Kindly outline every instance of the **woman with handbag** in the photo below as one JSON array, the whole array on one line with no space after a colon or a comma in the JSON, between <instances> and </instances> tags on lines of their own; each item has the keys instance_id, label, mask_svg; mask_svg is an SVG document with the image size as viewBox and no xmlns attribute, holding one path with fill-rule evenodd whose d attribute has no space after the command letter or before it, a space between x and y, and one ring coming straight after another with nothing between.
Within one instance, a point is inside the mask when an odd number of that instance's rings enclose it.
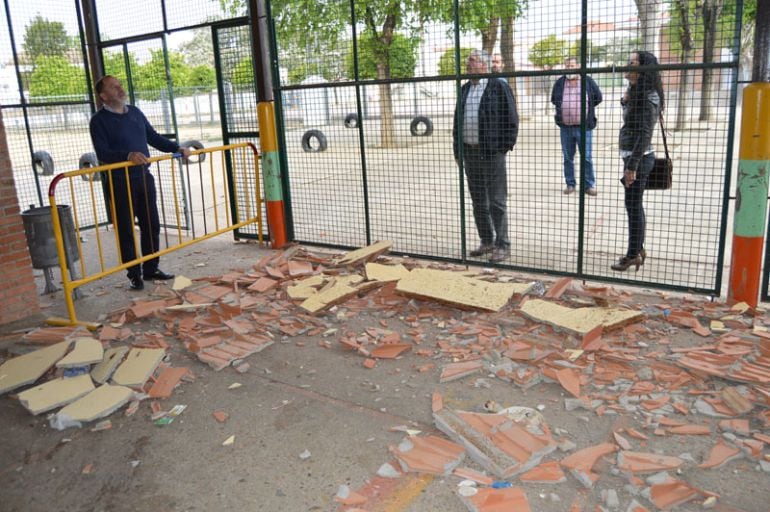
<instances>
[{"instance_id":1,"label":"woman with handbag","mask_svg":"<svg viewBox=\"0 0 770 512\"><path fill-rule=\"evenodd\" d=\"M651 142L654 129L665 103L660 74L658 69L646 68L658 65L658 60L652 53L644 51L636 51L631 54L628 65L632 67L646 67L638 71L630 70L625 74L629 85L621 101L623 112L623 124L619 133L619 146L625 169L621 181L625 188L625 204L628 220L628 247L625 255L610 267L614 270L623 272L633 265L638 272L639 267L644 264L646 257L644 247L646 223L643 201L643 197L647 182L655 161L655 155Z\"/></svg>"}]
</instances>

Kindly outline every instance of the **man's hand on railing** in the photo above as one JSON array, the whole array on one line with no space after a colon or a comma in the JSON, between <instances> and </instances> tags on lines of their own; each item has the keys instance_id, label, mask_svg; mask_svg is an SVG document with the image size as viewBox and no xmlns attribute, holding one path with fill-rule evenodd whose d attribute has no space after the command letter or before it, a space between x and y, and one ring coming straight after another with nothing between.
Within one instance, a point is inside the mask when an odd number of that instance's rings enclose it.
<instances>
[{"instance_id":1,"label":"man's hand on railing","mask_svg":"<svg viewBox=\"0 0 770 512\"><path fill-rule=\"evenodd\" d=\"M140 152L130 152L128 155L128 160L137 165L141 165L150 163L147 156Z\"/></svg>"},{"instance_id":2,"label":"man's hand on railing","mask_svg":"<svg viewBox=\"0 0 770 512\"><path fill-rule=\"evenodd\" d=\"M191 152L189 148L185 147L180 147L179 152L182 156L182 160L183 162L187 162L191 154Z\"/></svg>"}]
</instances>

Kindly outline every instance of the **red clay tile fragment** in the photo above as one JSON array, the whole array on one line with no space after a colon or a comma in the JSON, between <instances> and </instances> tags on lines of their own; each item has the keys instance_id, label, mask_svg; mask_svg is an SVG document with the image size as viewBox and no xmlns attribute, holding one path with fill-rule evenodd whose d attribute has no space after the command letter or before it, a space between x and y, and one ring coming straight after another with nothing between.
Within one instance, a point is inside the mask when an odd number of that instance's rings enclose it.
<instances>
[{"instance_id":1,"label":"red clay tile fragment","mask_svg":"<svg viewBox=\"0 0 770 512\"><path fill-rule=\"evenodd\" d=\"M710 427L707 425L703 425L685 424L687 425L676 426L669 429L668 432L673 434L686 435L710 435L711 433Z\"/></svg>"},{"instance_id":2,"label":"red clay tile fragment","mask_svg":"<svg viewBox=\"0 0 770 512\"><path fill-rule=\"evenodd\" d=\"M438 475L447 475L455 469L463 460L465 453L464 448L460 445L436 436L430 436L418 437L405 438L397 447L390 447L393 453L399 461L404 472L421 472Z\"/></svg>"},{"instance_id":3,"label":"red clay tile fragment","mask_svg":"<svg viewBox=\"0 0 770 512\"><path fill-rule=\"evenodd\" d=\"M572 282L572 278L568 277L564 277L557 280L545 294L545 297L548 298L556 299L560 298L565 291L569 288Z\"/></svg>"},{"instance_id":4,"label":"red clay tile fragment","mask_svg":"<svg viewBox=\"0 0 770 512\"><path fill-rule=\"evenodd\" d=\"M365 368L372 369L376 366L376 360L374 359L368 358L370 359L365 359L362 363Z\"/></svg>"},{"instance_id":5,"label":"red clay tile fragment","mask_svg":"<svg viewBox=\"0 0 770 512\"><path fill-rule=\"evenodd\" d=\"M162 371L148 393L150 398L165 398L170 397L174 389L178 384L184 375L187 373L188 369L183 367L177 368L168 367L163 370Z\"/></svg>"},{"instance_id":6,"label":"red clay tile fragment","mask_svg":"<svg viewBox=\"0 0 770 512\"><path fill-rule=\"evenodd\" d=\"M650 473L675 469L682 465L684 461L677 457L640 452L626 451L625 450L618 453L618 467L622 470L633 473Z\"/></svg>"},{"instance_id":7,"label":"red clay tile fragment","mask_svg":"<svg viewBox=\"0 0 770 512\"><path fill-rule=\"evenodd\" d=\"M727 445L721 438L712 448L707 459L697 467L704 469L711 469L720 467L727 462L736 458L742 455L741 449Z\"/></svg>"},{"instance_id":8,"label":"red clay tile fragment","mask_svg":"<svg viewBox=\"0 0 770 512\"><path fill-rule=\"evenodd\" d=\"M312 274L313 272L313 268L312 263L306 261L302 261L290 260L288 263L288 272L291 277L294 277Z\"/></svg>"},{"instance_id":9,"label":"red clay tile fragment","mask_svg":"<svg viewBox=\"0 0 770 512\"><path fill-rule=\"evenodd\" d=\"M555 461L550 461L542 463L531 470L519 475L519 479L523 482L546 484L551 484L564 482L567 478L561 469L559 462Z\"/></svg>"},{"instance_id":10,"label":"red clay tile fragment","mask_svg":"<svg viewBox=\"0 0 770 512\"><path fill-rule=\"evenodd\" d=\"M396 358L404 352L409 350L413 346L409 343L391 343L389 344L379 345L370 351L370 355L375 358L390 359Z\"/></svg>"},{"instance_id":11,"label":"red clay tile fragment","mask_svg":"<svg viewBox=\"0 0 770 512\"><path fill-rule=\"evenodd\" d=\"M632 447L629 441L622 436L617 432L613 432L613 436L617 444L621 449L626 450L630 450L633 448Z\"/></svg>"},{"instance_id":12,"label":"red clay tile fragment","mask_svg":"<svg viewBox=\"0 0 770 512\"><path fill-rule=\"evenodd\" d=\"M598 479L598 475L592 472L592 468L600 458L616 451L617 447L612 443L604 443L597 445L585 448L574 453L562 459L561 465L570 470L574 477L578 479L585 487L591 488Z\"/></svg>"},{"instance_id":13,"label":"red clay tile fragment","mask_svg":"<svg viewBox=\"0 0 770 512\"><path fill-rule=\"evenodd\" d=\"M580 398L580 377L577 371L570 368L563 368L555 371L558 380L562 387L572 395L577 398Z\"/></svg>"},{"instance_id":14,"label":"red clay tile fragment","mask_svg":"<svg viewBox=\"0 0 770 512\"><path fill-rule=\"evenodd\" d=\"M481 371L483 367L483 363L480 359L473 361L467 361L455 363L450 363L444 366L440 378L440 382L443 383L453 381Z\"/></svg>"},{"instance_id":15,"label":"red clay tile fragment","mask_svg":"<svg viewBox=\"0 0 770 512\"><path fill-rule=\"evenodd\" d=\"M432 396L432 412L434 413L439 411L444 408L443 407L443 398L441 394L437 392L434 392Z\"/></svg>"},{"instance_id":16,"label":"red clay tile fragment","mask_svg":"<svg viewBox=\"0 0 770 512\"><path fill-rule=\"evenodd\" d=\"M718 425L720 430L726 432L731 432L746 435L750 434L750 425L748 419L726 419L720 421Z\"/></svg>"},{"instance_id":17,"label":"red clay tile fragment","mask_svg":"<svg viewBox=\"0 0 770 512\"><path fill-rule=\"evenodd\" d=\"M225 412L220 410L221 411L216 411L212 413L212 415L219 423L223 423L227 421L229 418L229 414Z\"/></svg>"},{"instance_id":18,"label":"red clay tile fragment","mask_svg":"<svg viewBox=\"0 0 770 512\"><path fill-rule=\"evenodd\" d=\"M508 512L512 511L521 512L531 512L528 501L523 489L511 487L502 489L486 488L479 489L477 494L465 499L469 509L473 512Z\"/></svg>"},{"instance_id":19,"label":"red clay tile fragment","mask_svg":"<svg viewBox=\"0 0 770 512\"><path fill-rule=\"evenodd\" d=\"M490 477L479 472L466 467L458 467L452 473L459 478L471 480L477 483L482 485L489 486L495 481Z\"/></svg>"},{"instance_id":20,"label":"red clay tile fragment","mask_svg":"<svg viewBox=\"0 0 770 512\"><path fill-rule=\"evenodd\" d=\"M698 490L681 480L669 479L669 481L658 484L653 484L650 489L650 497L654 504L660 509L667 509L687 502L702 495Z\"/></svg>"}]
</instances>

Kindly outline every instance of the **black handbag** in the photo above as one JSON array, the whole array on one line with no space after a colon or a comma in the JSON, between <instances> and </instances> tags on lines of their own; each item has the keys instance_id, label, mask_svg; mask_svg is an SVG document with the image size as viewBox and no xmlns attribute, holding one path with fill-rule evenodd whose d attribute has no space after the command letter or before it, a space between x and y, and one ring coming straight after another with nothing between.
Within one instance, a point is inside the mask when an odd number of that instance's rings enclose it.
<instances>
[{"instance_id":1,"label":"black handbag","mask_svg":"<svg viewBox=\"0 0 770 512\"><path fill-rule=\"evenodd\" d=\"M673 164L668 151L665 129L663 123L663 117L661 112L659 119L665 154L665 158L656 158L652 169L648 178L645 189L650 190L667 190L672 187L673 169Z\"/></svg>"}]
</instances>

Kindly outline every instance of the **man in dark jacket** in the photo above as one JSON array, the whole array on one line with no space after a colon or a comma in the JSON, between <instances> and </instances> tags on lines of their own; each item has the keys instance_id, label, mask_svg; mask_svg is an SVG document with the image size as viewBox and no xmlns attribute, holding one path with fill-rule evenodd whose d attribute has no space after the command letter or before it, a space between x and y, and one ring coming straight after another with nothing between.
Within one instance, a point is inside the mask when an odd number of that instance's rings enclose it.
<instances>
[{"instance_id":1,"label":"man in dark jacket","mask_svg":"<svg viewBox=\"0 0 770 512\"><path fill-rule=\"evenodd\" d=\"M117 233L118 233L121 263L136 260L136 251L134 241L134 216L139 226L142 255L146 256L160 250L159 242L160 224L156 198L155 180L149 169L149 151L148 144L161 151L182 154L185 159L189 156L189 150L158 134L138 108L127 104L127 97L120 81L115 76L107 75L95 82L95 90L103 105L90 119L90 135L100 164L109 164L129 161L134 164L128 168L128 181L123 168L111 171L111 184L114 194ZM127 268L130 290L141 290L144 286L143 281L173 279L174 275L159 270L157 257Z\"/></svg>"},{"instance_id":2,"label":"man in dark jacket","mask_svg":"<svg viewBox=\"0 0 770 512\"><path fill-rule=\"evenodd\" d=\"M574 168L574 158L576 149L579 145L581 134L581 82L580 77L576 72L567 74L558 79L552 88L551 101L556 107L555 120L560 129L561 142L566 189L562 190L564 194L572 194L576 189L576 184ZM592 158L592 131L596 125L595 107L602 102L602 94L594 80L586 76L587 91L586 100L585 137L585 173L586 195L597 196L596 182ZM577 59L573 57L568 57L565 62L565 68L574 69L580 68Z\"/></svg>"},{"instance_id":3,"label":"man in dark jacket","mask_svg":"<svg viewBox=\"0 0 770 512\"><path fill-rule=\"evenodd\" d=\"M476 76L462 86L460 108L455 110L453 126L453 148L455 160L458 164L462 156L473 206L474 218L481 243L477 249L470 251L470 256L477 257L489 254L490 262L504 261L510 254L510 241L508 235L506 153L514 148L518 132L518 116L512 91L504 80L481 78ZM491 69L489 54L481 50L473 50L467 60L467 74L472 75L484 75Z\"/></svg>"}]
</instances>

